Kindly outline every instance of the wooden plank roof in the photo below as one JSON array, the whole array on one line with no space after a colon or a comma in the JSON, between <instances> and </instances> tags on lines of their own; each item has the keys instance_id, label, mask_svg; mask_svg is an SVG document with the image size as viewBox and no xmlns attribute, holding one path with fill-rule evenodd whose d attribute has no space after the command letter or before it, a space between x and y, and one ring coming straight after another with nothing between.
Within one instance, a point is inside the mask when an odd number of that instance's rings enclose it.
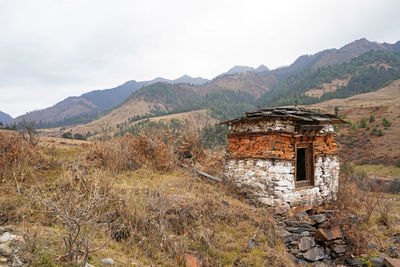
<instances>
[{"instance_id":1,"label":"wooden plank roof","mask_svg":"<svg viewBox=\"0 0 400 267\"><path fill-rule=\"evenodd\" d=\"M338 124L346 122L332 114L322 113L297 107L279 107L277 108L273 108L261 109L256 111L246 112L242 117L222 122L220 124L228 124L253 120L274 119L280 119L285 120L290 119L296 121L297 123L312 124Z\"/></svg>"}]
</instances>

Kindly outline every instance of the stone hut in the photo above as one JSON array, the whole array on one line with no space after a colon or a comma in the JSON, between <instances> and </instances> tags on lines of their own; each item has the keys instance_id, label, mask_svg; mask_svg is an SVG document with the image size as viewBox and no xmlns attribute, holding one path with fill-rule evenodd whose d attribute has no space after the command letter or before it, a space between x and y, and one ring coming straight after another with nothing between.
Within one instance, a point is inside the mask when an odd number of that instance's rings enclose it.
<instances>
[{"instance_id":1,"label":"stone hut","mask_svg":"<svg viewBox=\"0 0 400 267\"><path fill-rule=\"evenodd\" d=\"M344 121L331 114L323 114L300 108L282 108L264 109L253 112L246 112L243 117L224 122L223 123L228 125L228 143L225 168L224 179L235 184L250 196L269 206L292 207L297 207L301 206L310 207L318 205L327 200L335 200L338 189L339 171L339 160L333 124L344 123Z\"/></svg>"}]
</instances>

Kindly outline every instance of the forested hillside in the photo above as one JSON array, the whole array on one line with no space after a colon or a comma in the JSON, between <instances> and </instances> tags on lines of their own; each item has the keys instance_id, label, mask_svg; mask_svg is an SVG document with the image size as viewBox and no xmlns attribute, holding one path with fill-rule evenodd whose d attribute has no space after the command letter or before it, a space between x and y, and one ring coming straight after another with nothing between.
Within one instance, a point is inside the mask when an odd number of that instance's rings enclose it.
<instances>
[{"instance_id":1,"label":"forested hillside","mask_svg":"<svg viewBox=\"0 0 400 267\"><path fill-rule=\"evenodd\" d=\"M377 51L371 51L353 59L349 63L345 63L314 69L310 68L299 73L280 80L279 83L266 93L258 100L258 104L262 106L277 106L299 104L312 104L335 98L345 98L354 95L374 91L385 86L392 81L400 78L400 53ZM335 91L324 94L320 97L311 97L304 94L308 90L319 87L324 83L330 82L335 79L344 79L347 77L351 77L347 85L339 87Z\"/></svg>"}]
</instances>

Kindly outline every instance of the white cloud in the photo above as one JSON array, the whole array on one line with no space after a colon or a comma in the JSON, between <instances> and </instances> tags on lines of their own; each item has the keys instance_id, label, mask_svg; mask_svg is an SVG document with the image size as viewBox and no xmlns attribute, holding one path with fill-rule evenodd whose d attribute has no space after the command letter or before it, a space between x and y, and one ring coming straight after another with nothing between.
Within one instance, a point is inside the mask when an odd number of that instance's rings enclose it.
<instances>
[{"instance_id":1,"label":"white cloud","mask_svg":"<svg viewBox=\"0 0 400 267\"><path fill-rule=\"evenodd\" d=\"M394 43L400 39L400 18L397 14L400 4L398 0L370 1L366 0L336 1L305 0L267 1L263 0L233 1L189 1L185 0L163 1L108 1L92 0L78 1L58 0L14 1L0 1L0 110L16 116L31 110L50 106L70 95L78 95L91 90L114 87L128 80L147 80L160 76L173 79L185 74L212 78L235 65L245 65L256 66L264 64L271 68L289 64L302 54L311 54L327 48L340 47L351 41L365 37L369 40Z\"/></svg>"}]
</instances>

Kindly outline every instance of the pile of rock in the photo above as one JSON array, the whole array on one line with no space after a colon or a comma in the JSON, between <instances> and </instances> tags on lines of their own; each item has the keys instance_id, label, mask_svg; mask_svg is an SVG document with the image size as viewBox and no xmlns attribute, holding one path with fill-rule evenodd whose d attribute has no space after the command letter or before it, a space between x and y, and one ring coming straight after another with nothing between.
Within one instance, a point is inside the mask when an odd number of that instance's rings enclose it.
<instances>
[{"instance_id":1,"label":"pile of rock","mask_svg":"<svg viewBox=\"0 0 400 267\"><path fill-rule=\"evenodd\" d=\"M21 259L20 255L22 251L21 250L25 242L22 236L12 234L4 229L0 227L0 267L4 267L11 266L16 267L25 266Z\"/></svg>"},{"instance_id":2,"label":"pile of rock","mask_svg":"<svg viewBox=\"0 0 400 267\"><path fill-rule=\"evenodd\" d=\"M312 216L304 215L298 220L292 218L283 220L283 228L281 235L290 253L294 256L293 259L296 264L305 264L312 262L319 262L319 266L329 266L333 264L333 260L341 257L349 250L343 237L340 227L334 227L327 221L327 217L323 214L317 214Z\"/></svg>"}]
</instances>

